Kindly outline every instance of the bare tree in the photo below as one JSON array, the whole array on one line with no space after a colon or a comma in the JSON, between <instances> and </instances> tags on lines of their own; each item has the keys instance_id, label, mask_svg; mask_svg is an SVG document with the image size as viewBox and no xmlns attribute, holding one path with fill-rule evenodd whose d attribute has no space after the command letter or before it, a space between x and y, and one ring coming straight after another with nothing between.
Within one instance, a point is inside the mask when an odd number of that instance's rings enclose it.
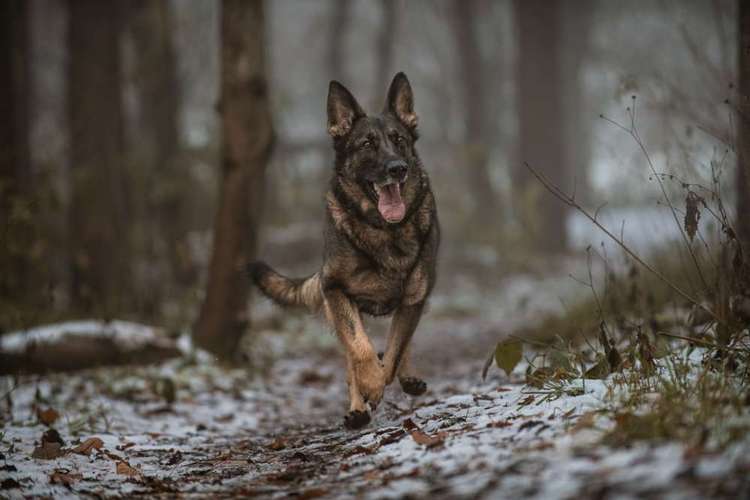
<instances>
[{"instance_id":1,"label":"bare tree","mask_svg":"<svg viewBox=\"0 0 750 500\"><path fill-rule=\"evenodd\" d=\"M71 138L71 169L72 191L69 212L69 219L72 268L72 300L75 308L84 313L94 312L108 314L122 310L123 301L130 298L129 247L127 221L127 196L123 168L123 136L121 70L119 44L121 29L121 4L116 0L70 0L68 4L69 19L68 42L69 57L68 116Z\"/></svg>"},{"instance_id":2,"label":"bare tree","mask_svg":"<svg viewBox=\"0 0 750 500\"><path fill-rule=\"evenodd\" d=\"M352 2L348 0L332 0L330 6L331 11L330 15L329 36L327 48L327 79L332 80L347 81L347 70L345 62L345 37L351 23L352 11ZM332 166L334 159L333 151L328 143L324 142L317 147L321 150L324 165ZM330 172L330 168L322 168L318 177L318 181L321 185L327 181Z\"/></svg>"},{"instance_id":3,"label":"bare tree","mask_svg":"<svg viewBox=\"0 0 750 500\"><path fill-rule=\"evenodd\" d=\"M136 52L136 71L135 78L141 103L139 107L140 117L139 127L147 128L139 136L148 141L142 148L147 149L157 165L165 166L172 160L179 146L178 129L178 118L180 89L178 83L176 55L172 38L174 29L171 9L169 3L163 0L138 0L127 3L129 13L128 18L129 26Z\"/></svg>"},{"instance_id":4,"label":"bare tree","mask_svg":"<svg viewBox=\"0 0 750 500\"><path fill-rule=\"evenodd\" d=\"M542 173L556 185L566 187L572 185L563 132L565 128L561 62L559 52L561 40L561 0L514 0L518 46L517 65L517 95L519 118L518 156L514 170L514 191L516 195L515 205L520 212L521 225L530 233L535 248L547 252L564 251L567 247L565 222L568 209L556 200L543 194L541 189L523 165L525 161Z\"/></svg>"},{"instance_id":5,"label":"bare tree","mask_svg":"<svg viewBox=\"0 0 750 500\"><path fill-rule=\"evenodd\" d=\"M328 64L329 78L342 81L346 81L346 69L344 63L345 36L351 22L351 10L352 6L350 0L333 0L331 4L332 13L331 17L330 36L328 48Z\"/></svg>"},{"instance_id":6,"label":"bare tree","mask_svg":"<svg viewBox=\"0 0 750 500\"><path fill-rule=\"evenodd\" d=\"M29 90L30 84L29 51L29 4L23 0L7 0L0 5L0 83L2 92L0 98L0 175L5 189L16 191L21 189L30 173L29 120Z\"/></svg>"},{"instance_id":7,"label":"bare tree","mask_svg":"<svg viewBox=\"0 0 750 500\"><path fill-rule=\"evenodd\" d=\"M474 220L481 228L487 228L497 224L501 220L498 200L488 168L488 156L486 130L487 126L486 116L488 109L484 85L485 77L482 70L484 66L478 41L475 23L478 16L476 0L453 0L453 21L452 25L458 52L465 126L465 168L475 204L474 209Z\"/></svg>"},{"instance_id":8,"label":"bare tree","mask_svg":"<svg viewBox=\"0 0 750 500\"><path fill-rule=\"evenodd\" d=\"M11 235L11 214L16 201L27 194L30 186L29 105L30 71L29 67L30 45L29 35L30 7L26 0L8 0L0 3L0 214L0 238L4 243L0 255L3 271L0 281L0 303L20 298L25 299L28 292L29 262L24 256L27 252L18 241L14 246L7 243L17 235ZM0 331L6 321L0 319Z\"/></svg>"},{"instance_id":9,"label":"bare tree","mask_svg":"<svg viewBox=\"0 0 750 500\"><path fill-rule=\"evenodd\" d=\"M167 291L166 285L171 282L183 287L192 283L194 277L184 251L187 230L185 218L185 173L179 169L185 166L176 160L180 145L178 116L180 103L180 86L178 82L177 62L173 39L174 25L171 4L164 0L138 0L127 3L129 33L132 39L135 55L134 81L138 98L138 119L131 139L137 150L135 151L145 184L134 195L139 199L138 222L144 229L144 237L139 243L141 250L151 262L158 262L172 271L168 281L164 279L164 274L151 272L149 276L143 277L138 292L144 303L145 313L154 314Z\"/></svg>"},{"instance_id":10,"label":"bare tree","mask_svg":"<svg viewBox=\"0 0 750 500\"><path fill-rule=\"evenodd\" d=\"M393 71L394 50L395 46L396 36L398 29L398 18L396 10L396 0L380 0L382 18L379 31L376 42L376 48L377 62L375 68L374 81L379 82L388 79ZM375 92L376 96L374 106L382 105L385 100L385 87L381 92Z\"/></svg>"},{"instance_id":11,"label":"bare tree","mask_svg":"<svg viewBox=\"0 0 750 500\"><path fill-rule=\"evenodd\" d=\"M220 110L223 139L223 176L219 206L214 225L213 248L206 294L193 334L196 343L222 357L229 358L236 354L238 343L248 326L249 316L247 308L248 280L241 269L255 256L258 236L259 215L264 187L265 170L271 153L274 137L269 104L267 77L265 65L264 24L263 0L223 0L221 16L221 95Z\"/></svg>"},{"instance_id":12,"label":"bare tree","mask_svg":"<svg viewBox=\"0 0 750 500\"><path fill-rule=\"evenodd\" d=\"M578 196L585 202L590 193L587 168L591 155L591 119L597 114L592 111L591 96L585 94L583 69L587 58L591 52L590 34L593 26L593 20L596 4L595 0L578 0L574 3L568 2L562 4L564 24L563 37L562 82L566 98L563 105L566 126L564 131L571 176L575 178Z\"/></svg>"},{"instance_id":13,"label":"bare tree","mask_svg":"<svg viewBox=\"0 0 750 500\"><path fill-rule=\"evenodd\" d=\"M738 57L739 89L737 135L738 164L737 173L737 229L742 251L744 258L744 267L742 275L741 284L746 294L750 295L750 3L739 1L738 28Z\"/></svg>"}]
</instances>

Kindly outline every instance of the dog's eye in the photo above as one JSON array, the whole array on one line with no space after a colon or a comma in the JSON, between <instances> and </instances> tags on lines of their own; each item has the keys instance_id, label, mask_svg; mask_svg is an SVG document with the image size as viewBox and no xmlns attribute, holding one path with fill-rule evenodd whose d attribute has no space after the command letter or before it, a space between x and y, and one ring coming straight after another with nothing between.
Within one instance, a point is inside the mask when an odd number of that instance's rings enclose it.
<instances>
[{"instance_id":1,"label":"dog's eye","mask_svg":"<svg viewBox=\"0 0 750 500\"><path fill-rule=\"evenodd\" d=\"M399 147L403 147L406 145L406 141L404 137L399 135L400 136L396 136L396 143Z\"/></svg>"},{"instance_id":2,"label":"dog's eye","mask_svg":"<svg viewBox=\"0 0 750 500\"><path fill-rule=\"evenodd\" d=\"M373 145L372 141L368 140L364 142L363 142L360 147L363 149L371 149Z\"/></svg>"}]
</instances>

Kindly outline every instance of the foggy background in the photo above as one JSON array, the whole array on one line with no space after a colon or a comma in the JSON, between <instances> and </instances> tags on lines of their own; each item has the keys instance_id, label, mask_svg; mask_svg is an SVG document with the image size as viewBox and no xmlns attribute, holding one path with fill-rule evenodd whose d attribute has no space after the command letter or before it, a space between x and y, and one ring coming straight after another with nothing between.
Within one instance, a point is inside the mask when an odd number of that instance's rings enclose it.
<instances>
[{"instance_id":1,"label":"foggy background","mask_svg":"<svg viewBox=\"0 0 750 500\"><path fill-rule=\"evenodd\" d=\"M266 58L276 142L267 172L258 255L289 275L315 272L322 253L323 197L332 169L332 147L326 132L325 106L328 82L336 78L349 88L367 111L380 111L388 84L397 71L405 71L413 87L421 137L417 146L436 193L443 232L438 291L468 284L480 290L498 287L508 274L543 271L603 239L592 226L568 210L533 179L522 164L527 161L592 210L600 206L602 221L619 232L640 249L653 249L678 234L668 211L656 203L658 188L634 139L599 115L628 126L635 105L637 130L658 172L677 175L666 186L684 199L679 179L710 183L712 164L720 170L729 206L734 198L733 118L727 99L733 98L737 54L736 1L556 1L539 3L518 1L304 1L280 0L266 3ZM87 2L27 1L28 84L22 97L28 104L28 160L22 193L5 221L3 268L10 271L21 258L27 268L20 283L7 271L0 305L3 331L61 318L95 315L130 318L181 329L194 323L204 292L221 172L219 114L219 3L199 0L103 2L92 15ZM110 296L96 295L80 301L71 295L78 220L102 216L101 224L116 232L122 265L112 265ZM101 94L88 116L103 116L102 124L88 118L80 128L71 117L81 105L71 73L72 54L83 60L103 49L75 41L70 25L87 16L116 35L107 55L114 72L101 80ZM85 202L101 189L100 179L86 184L76 166L72 147L78 137L114 121L117 172L106 192L115 193L117 221L98 211L102 201ZM71 203L82 192L83 202Z\"/></svg>"}]
</instances>

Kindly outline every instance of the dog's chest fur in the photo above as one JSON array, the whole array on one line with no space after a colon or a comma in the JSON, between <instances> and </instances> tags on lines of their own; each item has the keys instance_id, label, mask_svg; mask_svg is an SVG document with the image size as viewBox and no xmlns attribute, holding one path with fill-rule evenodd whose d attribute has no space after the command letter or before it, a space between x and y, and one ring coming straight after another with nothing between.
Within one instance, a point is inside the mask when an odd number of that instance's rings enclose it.
<instances>
[{"instance_id":1,"label":"dog's chest fur","mask_svg":"<svg viewBox=\"0 0 750 500\"><path fill-rule=\"evenodd\" d=\"M372 315L386 315L392 313L399 304L414 304L424 300L431 286L431 273L421 269L420 260L433 224L434 212L434 201L432 195L428 190L421 202L404 222L395 226L376 227L368 223L366 219L346 209L331 192L326 197L329 222L328 234L326 238L326 260L323 271L324 282L341 288L357 305L362 312ZM363 206L364 212L370 207Z\"/></svg>"}]
</instances>

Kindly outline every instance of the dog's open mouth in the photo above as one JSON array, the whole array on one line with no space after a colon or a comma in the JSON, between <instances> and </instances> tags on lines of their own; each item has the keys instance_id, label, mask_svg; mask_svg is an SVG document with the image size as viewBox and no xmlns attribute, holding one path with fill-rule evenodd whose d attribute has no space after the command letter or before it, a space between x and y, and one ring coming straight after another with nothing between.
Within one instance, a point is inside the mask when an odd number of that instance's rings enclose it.
<instances>
[{"instance_id":1,"label":"dog's open mouth","mask_svg":"<svg viewBox=\"0 0 750 500\"><path fill-rule=\"evenodd\" d=\"M404 183L393 182L381 185L373 184L373 187L378 198L378 209L383 218L390 223L398 223L405 217L405 205L401 196L401 190Z\"/></svg>"}]
</instances>

